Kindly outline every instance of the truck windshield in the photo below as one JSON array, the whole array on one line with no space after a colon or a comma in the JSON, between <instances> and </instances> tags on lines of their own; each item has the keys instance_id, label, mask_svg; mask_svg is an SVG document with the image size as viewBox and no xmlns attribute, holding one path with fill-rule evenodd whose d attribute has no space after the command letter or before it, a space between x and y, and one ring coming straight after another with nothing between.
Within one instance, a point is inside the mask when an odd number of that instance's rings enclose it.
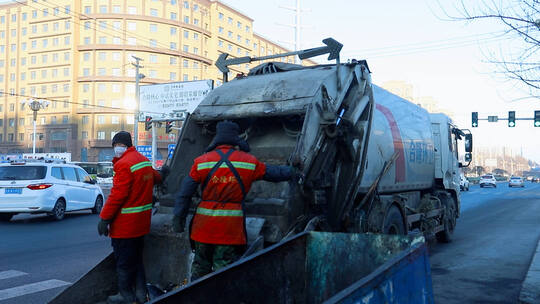
<instances>
[{"instance_id":1,"label":"truck windshield","mask_svg":"<svg viewBox=\"0 0 540 304\"><path fill-rule=\"evenodd\" d=\"M46 166L2 166L0 169L0 180L32 180L41 179L45 178L46 170Z\"/></svg>"},{"instance_id":2,"label":"truck windshield","mask_svg":"<svg viewBox=\"0 0 540 304\"><path fill-rule=\"evenodd\" d=\"M97 165L97 176L101 178L108 178L113 176L113 167L112 163L108 164L110 163L105 164L101 163Z\"/></svg>"}]
</instances>

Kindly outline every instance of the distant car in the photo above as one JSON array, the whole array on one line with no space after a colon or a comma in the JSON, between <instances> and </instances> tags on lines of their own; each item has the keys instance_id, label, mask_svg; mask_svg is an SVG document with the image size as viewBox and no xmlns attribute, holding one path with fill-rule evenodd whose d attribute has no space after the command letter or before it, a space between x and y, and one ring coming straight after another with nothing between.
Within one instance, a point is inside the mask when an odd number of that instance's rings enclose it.
<instances>
[{"instance_id":1,"label":"distant car","mask_svg":"<svg viewBox=\"0 0 540 304\"><path fill-rule=\"evenodd\" d=\"M482 176L479 183L481 188L489 186L496 187L497 187L496 182L496 180L494 176L490 174L488 174Z\"/></svg>"},{"instance_id":2,"label":"distant car","mask_svg":"<svg viewBox=\"0 0 540 304\"><path fill-rule=\"evenodd\" d=\"M469 191L470 184L468 179L466 178L464 174L461 174L460 179L460 190L463 191Z\"/></svg>"},{"instance_id":3,"label":"distant car","mask_svg":"<svg viewBox=\"0 0 540 304\"><path fill-rule=\"evenodd\" d=\"M22 161L0 164L0 221L8 221L15 215L19 213L47 213L57 220L63 219L66 211L85 210L91 210L95 215L101 211L104 197L101 189L85 170L78 166L59 162L33 161Z\"/></svg>"},{"instance_id":4,"label":"distant car","mask_svg":"<svg viewBox=\"0 0 540 304\"><path fill-rule=\"evenodd\" d=\"M540 180L538 177L533 177L531 180L532 183L538 183Z\"/></svg>"},{"instance_id":5,"label":"distant car","mask_svg":"<svg viewBox=\"0 0 540 304\"><path fill-rule=\"evenodd\" d=\"M511 176L509 183L509 187L524 187L524 181L522 177Z\"/></svg>"}]
</instances>

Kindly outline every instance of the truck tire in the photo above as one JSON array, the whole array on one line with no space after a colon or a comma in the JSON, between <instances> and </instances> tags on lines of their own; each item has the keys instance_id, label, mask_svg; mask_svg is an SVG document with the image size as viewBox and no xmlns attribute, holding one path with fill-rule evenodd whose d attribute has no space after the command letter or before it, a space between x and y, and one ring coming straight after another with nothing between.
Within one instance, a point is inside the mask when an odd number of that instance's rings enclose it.
<instances>
[{"instance_id":1,"label":"truck tire","mask_svg":"<svg viewBox=\"0 0 540 304\"><path fill-rule=\"evenodd\" d=\"M393 204L388 210L385 218L382 230L384 234L397 235L405 235L405 228L402 216L400 210Z\"/></svg>"},{"instance_id":2,"label":"truck tire","mask_svg":"<svg viewBox=\"0 0 540 304\"><path fill-rule=\"evenodd\" d=\"M455 204L453 198L449 195L444 198L441 198L442 202L445 207L445 211L443 219L444 230L436 233L436 237L438 241L444 243L448 243L452 241L453 234L456 223L456 215Z\"/></svg>"}]
</instances>

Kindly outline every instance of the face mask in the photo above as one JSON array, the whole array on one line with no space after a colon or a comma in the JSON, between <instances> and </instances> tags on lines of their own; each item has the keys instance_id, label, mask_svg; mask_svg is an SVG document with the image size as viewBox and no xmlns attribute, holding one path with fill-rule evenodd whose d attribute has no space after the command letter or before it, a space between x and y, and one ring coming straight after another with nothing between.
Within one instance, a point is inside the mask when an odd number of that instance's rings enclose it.
<instances>
[{"instance_id":1,"label":"face mask","mask_svg":"<svg viewBox=\"0 0 540 304\"><path fill-rule=\"evenodd\" d=\"M121 157L124 153L126 151L127 147L123 147L119 146L120 147L114 147L114 151L115 155L117 158Z\"/></svg>"}]
</instances>

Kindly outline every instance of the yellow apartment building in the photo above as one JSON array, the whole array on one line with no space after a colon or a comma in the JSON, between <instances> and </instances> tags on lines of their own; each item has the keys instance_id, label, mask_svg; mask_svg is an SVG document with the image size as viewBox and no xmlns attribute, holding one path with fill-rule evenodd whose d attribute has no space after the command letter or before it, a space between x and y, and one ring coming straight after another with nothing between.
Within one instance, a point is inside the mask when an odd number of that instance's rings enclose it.
<instances>
[{"instance_id":1,"label":"yellow apartment building","mask_svg":"<svg viewBox=\"0 0 540 304\"><path fill-rule=\"evenodd\" d=\"M142 58L140 73L144 74L141 85L170 82L213 79L216 86L222 83L222 75L213 64L221 53L228 53L231 57L272 55L289 51L277 44L253 32L253 19L220 1L202 0L179 1L175 0L29 0L0 5L0 154L14 154L32 151L33 118L31 109L22 102L35 98L49 101L48 107L39 111L37 117L36 152L72 152L72 160L93 161L111 160L112 156L111 139L118 130L133 131L135 100L135 68L131 59L133 55ZM166 157L167 144L176 142L175 134L165 134L163 127L158 132L158 159ZM139 126L139 144L149 145L152 137L141 122ZM240 73L247 73L248 69L260 63L231 66L231 78ZM293 63L294 58L289 57L280 60Z\"/></svg>"}]
</instances>

